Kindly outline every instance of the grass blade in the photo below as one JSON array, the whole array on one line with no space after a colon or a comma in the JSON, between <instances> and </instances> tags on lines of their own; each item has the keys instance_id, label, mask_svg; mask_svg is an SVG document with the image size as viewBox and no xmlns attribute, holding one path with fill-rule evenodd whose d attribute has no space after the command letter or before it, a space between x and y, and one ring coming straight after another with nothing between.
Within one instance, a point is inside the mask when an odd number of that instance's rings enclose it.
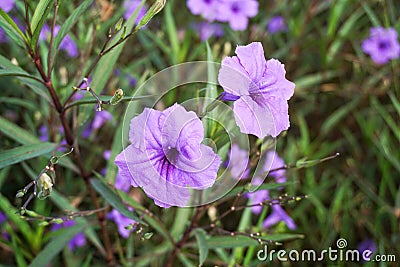
<instances>
[{"instance_id":1,"label":"grass blade","mask_svg":"<svg viewBox=\"0 0 400 267\"><path fill-rule=\"evenodd\" d=\"M10 165L24 161L28 159L34 158L52 152L57 145L53 143L38 143L40 144L26 145L18 147L5 151L0 152L0 169Z\"/></svg>"}]
</instances>

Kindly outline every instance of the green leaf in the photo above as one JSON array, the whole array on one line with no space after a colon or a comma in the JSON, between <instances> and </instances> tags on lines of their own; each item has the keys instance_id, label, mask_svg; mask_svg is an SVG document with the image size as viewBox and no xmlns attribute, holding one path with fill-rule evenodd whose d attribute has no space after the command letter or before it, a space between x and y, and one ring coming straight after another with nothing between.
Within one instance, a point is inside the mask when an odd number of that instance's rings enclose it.
<instances>
[{"instance_id":1,"label":"green leaf","mask_svg":"<svg viewBox=\"0 0 400 267\"><path fill-rule=\"evenodd\" d=\"M0 152L0 169L7 166L24 161L28 159L34 158L52 152L57 145L53 143L38 143L40 144L26 145L14 148L13 149Z\"/></svg>"},{"instance_id":2,"label":"green leaf","mask_svg":"<svg viewBox=\"0 0 400 267\"><path fill-rule=\"evenodd\" d=\"M98 179L93 179L90 180L90 181L96 191L114 208L118 210L121 214L138 222L142 222L142 220L137 216L136 216L135 212L129 210L123 203L116 193L108 187L105 183Z\"/></svg>"},{"instance_id":3,"label":"green leaf","mask_svg":"<svg viewBox=\"0 0 400 267\"><path fill-rule=\"evenodd\" d=\"M10 16L1 9L0 10L0 28L2 28L10 37L16 43L23 48L25 48L25 46L24 42L28 44L28 42L24 34L19 28Z\"/></svg>"},{"instance_id":4,"label":"green leaf","mask_svg":"<svg viewBox=\"0 0 400 267\"><path fill-rule=\"evenodd\" d=\"M24 77L38 81L39 81L39 78L35 76L31 75L28 73L24 71L12 70L10 70L0 69L0 76L11 76L20 77Z\"/></svg>"},{"instance_id":5,"label":"green leaf","mask_svg":"<svg viewBox=\"0 0 400 267\"><path fill-rule=\"evenodd\" d=\"M15 124L1 117L0 118L0 132L19 143L26 145L30 144L34 144L40 142L40 140L29 132Z\"/></svg>"},{"instance_id":6,"label":"green leaf","mask_svg":"<svg viewBox=\"0 0 400 267\"><path fill-rule=\"evenodd\" d=\"M78 223L71 227L65 228L62 230L60 232L37 256L31 263L29 266L32 267L38 267L47 266L50 262L63 248L67 246L68 242L76 236L80 232L82 232L86 224Z\"/></svg>"},{"instance_id":7,"label":"green leaf","mask_svg":"<svg viewBox=\"0 0 400 267\"><path fill-rule=\"evenodd\" d=\"M9 71L17 73L21 75L16 76L17 79L23 83L31 88L34 92L47 101L50 102L50 99L43 84L36 80L31 77L36 77L34 76L29 74L20 67L15 65L9 60L2 55L0 55L0 68L1 68L5 71ZM20 77L23 74L24 77ZM29 76L29 78L26 77Z\"/></svg>"},{"instance_id":8,"label":"green leaf","mask_svg":"<svg viewBox=\"0 0 400 267\"><path fill-rule=\"evenodd\" d=\"M57 35L55 36L51 55L53 62L56 57L60 45L62 41L74 25L90 5L92 4L93 0L85 0L79 7L75 9L65 22L62 25Z\"/></svg>"},{"instance_id":9,"label":"green leaf","mask_svg":"<svg viewBox=\"0 0 400 267\"><path fill-rule=\"evenodd\" d=\"M40 25L40 24L43 19L43 18L47 11L45 10L55 1L53 0L40 0L40 1L36 7L31 22L31 28L32 32L35 32L38 27L41 28Z\"/></svg>"},{"instance_id":10,"label":"green leaf","mask_svg":"<svg viewBox=\"0 0 400 267\"><path fill-rule=\"evenodd\" d=\"M32 33L33 31L32 38L30 44L32 50L35 50L41 31L51 9L52 5L54 0L50 0L50 1L47 0L47 5L42 9L42 6L39 7L40 4L40 3L35 11L35 12L34 16L35 16L36 12L36 11L41 12L39 19L37 22L37 26L36 24L34 29L32 26ZM33 16L32 22L33 24L33 20L35 17L34 18ZM41 10L38 10L38 8L40 8ZM42 1L40 2L45 2L46 1Z\"/></svg>"},{"instance_id":11,"label":"green leaf","mask_svg":"<svg viewBox=\"0 0 400 267\"><path fill-rule=\"evenodd\" d=\"M208 250L207 242L206 238L207 234L205 231L205 230L198 228L200 229L196 229L195 234L199 249L199 266L202 266L206 259L207 259L208 253L209 248Z\"/></svg>"},{"instance_id":12,"label":"green leaf","mask_svg":"<svg viewBox=\"0 0 400 267\"><path fill-rule=\"evenodd\" d=\"M175 64L179 63L179 53L180 49L179 44L179 40L174 20L174 16L172 10L172 4L169 0L165 8L165 23L170 43L170 45L172 49L171 58L172 63Z\"/></svg>"}]
</instances>

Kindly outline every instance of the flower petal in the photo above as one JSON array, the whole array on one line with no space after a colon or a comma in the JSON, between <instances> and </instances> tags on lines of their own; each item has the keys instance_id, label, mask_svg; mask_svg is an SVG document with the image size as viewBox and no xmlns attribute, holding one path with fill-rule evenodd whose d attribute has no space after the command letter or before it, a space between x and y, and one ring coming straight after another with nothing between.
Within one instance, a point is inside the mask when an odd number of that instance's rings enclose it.
<instances>
[{"instance_id":1,"label":"flower petal","mask_svg":"<svg viewBox=\"0 0 400 267\"><path fill-rule=\"evenodd\" d=\"M253 81L260 79L263 75L265 71L266 67L266 62L262 45L260 42L254 42L245 46L238 46L235 51L239 59L240 63L244 68L247 72Z\"/></svg>"},{"instance_id":2,"label":"flower petal","mask_svg":"<svg viewBox=\"0 0 400 267\"><path fill-rule=\"evenodd\" d=\"M274 119L272 114L267 105L261 106L256 102L249 96L242 96L240 99L234 102L234 108L235 120L240 129L243 133L255 135L260 138L263 138L267 135L277 136L275 128Z\"/></svg>"},{"instance_id":3,"label":"flower petal","mask_svg":"<svg viewBox=\"0 0 400 267\"><path fill-rule=\"evenodd\" d=\"M234 56L235 57L227 57L223 59L221 67L219 71L218 80L219 84L223 87L224 91L232 95L238 96L245 95L249 95L249 88L251 83L251 79L249 78L248 74L244 68L240 63L238 57Z\"/></svg>"}]
</instances>

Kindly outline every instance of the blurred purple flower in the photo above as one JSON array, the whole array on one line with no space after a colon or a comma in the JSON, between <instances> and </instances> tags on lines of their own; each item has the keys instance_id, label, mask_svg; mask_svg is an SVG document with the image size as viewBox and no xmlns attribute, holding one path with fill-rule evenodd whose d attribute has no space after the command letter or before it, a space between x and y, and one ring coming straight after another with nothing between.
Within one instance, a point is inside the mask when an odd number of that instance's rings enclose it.
<instances>
[{"instance_id":1,"label":"blurred purple flower","mask_svg":"<svg viewBox=\"0 0 400 267\"><path fill-rule=\"evenodd\" d=\"M258 11L258 2L255 0L245 0L247 1L239 0L221 0L221 2L218 6L218 20L226 22L229 22L230 27L234 30L245 30L248 25L248 19L257 15Z\"/></svg>"},{"instance_id":2,"label":"blurred purple flower","mask_svg":"<svg viewBox=\"0 0 400 267\"><path fill-rule=\"evenodd\" d=\"M251 200L251 205L253 205L258 204L270 199L268 190L258 190L256 191L251 193L247 193L245 196L250 200ZM259 205L255 206L252 206L251 209L254 214L260 214L262 210L263 206ZM252 185L258 186L262 184L262 179L261 179L258 177L257 177L253 179Z\"/></svg>"},{"instance_id":3,"label":"blurred purple flower","mask_svg":"<svg viewBox=\"0 0 400 267\"><path fill-rule=\"evenodd\" d=\"M123 177L118 173L115 180L114 186L118 189L125 192L128 192L131 186L130 180ZM110 150L106 150L103 154L104 159L108 161L109 160L111 155L111 151ZM106 168L102 170L102 174L105 175L106 173Z\"/></svg>"},{"instance_id":4,"label":"blurred purple flower","mask_svg":"<svg viewBox=\"0 0 400 267\"><path fill-rule=\"evenodd\" d=\"M155 203L162 207L179 206L183 207L188 203L190 196L189 187L193 189L204 189L214 185L220 163L220 158L211 148L201 143L204 137L204 129L200 120L193 111L188 112L180 104L175 104L163 112L147 108L138 116L131 120L129 136L131 144L116 157L115 162L119 169L119 173L123 179L130 180L133 187L140 186L150 198L154 199Z\"/></svg>"},{"instance_id":5,"label":"blurred purple flower","mask_svg":"<svg viewBox=\"0 0 400 267\"><path fill-rule=\"evenodd\" d=\"M113 118L111 113L105 110L101 110L103 111L97 111L95 114L92 124L92 129L95 130L96 130L102 127L106 121L111 121L112 119Z\"/></svg>"},{"instance_id":6,"label":"blurred purple flower","mask_svg":"<svg viewBox=\"0 0 400 267\"><path fill-rule=\"evenodd\" d=\"M358 248L357 248L360 253L362 253L366 250L368 250L372 252L373 253L377 251L377 247L375 243L374 243L372 239L367 239L358 244Z\"/></svg>"},{"instance_id":7,"label":"blurred purple flower","mask_svg":"<svg viewBox=\"0 0 400 267\"><path fill-rule=\"evenodd\" d=\"M264 228L268 228L282 221L286 224L288 228L292 230L296 229L296 225L293 220L285 211L279 204L273 204L271 207L272 211L270 215L264 220L263 225Z\"/></svg>"},{"instance_id":8,"label":"blurred purple flower","mask_svg":"<svg viewBox=\"0 0 400 267\"><path fill-rule=\"evenodd\" d=\"M124 17L127 21L129 19L134 12L139 6L141 2L141 0L125 0L123 4L123 6L125 9ZM135 24L139 24L139 23L143 17L146 13L147 12L145 7L143 6L139 11Z\"/></svg>"},{"instance_id":9,"label":"blurred purple flower","mask_svg":"<svg viewBox=\"0 0 400 267\"><path fill-rule=\"evenodd\" d=\"M229 161L230 171L234 179L240 179L245 178L247 177L249 173L249 169L247 168L249 163L249 154L247 150L241 149L239 145L235 143L233 143L231 147L230 153L228 154L229 158Z\"/></svg>"},{"instance_id":10,"label":"blurred purple flower","mask_svg":"<svg viewBox=\"0 0 400 267\"><path fill-rule=\"evenodd\" d=\"M208 39L213 36L217 37L221 37L223 34L223 29L222 25L218 24L205 22L203 22L196 24L193 28L197 31L199 32L200 38L202 41L206 41Z\"/></svg>"},{"instance_id":11,"label":"blurred purple flower","mask_svg":"<svg viewBox=\"0 0 400 267\"><path fill-rule=\"evenodd\" d=\"M66 35L60 44L60 49L66 51L69 56L72 57L77 57L79 53L76 45L69 35ZM39 40L43 41L48 40L50 40L51 32L51 28L46 24L44 24L40 34L39 36ZM56 25L54 28L54 36L58 36L57 35L60 29L60 25Z\"/></svg>"},{"instance_id":12,"label":"blurred purple flower","mask_svg":"<svg viewBox=\"0 0 400 267\"><path fill-rule=\"evenodd\" d=\"M86 243L86 239L84 233L81 232L79 233L69 241L68 245L71 251L74 251L77 247L81 247L85 245ZM56 231L62 228L71 227L75 225L76 224L75 221L71 220L67 221L66 221L61 224L53 224L51 229L52 231Z\"/></svg>"},{"instance_id":13,"label":"blurred purple flower","mask_svg":"<svg viewBox=\"0 0 400 267\"><path fill-rule=\"evenodd\" d=\"M220 4L220 0L187 0L187 5L192 14L197 15L202 15L202 17L209 21L213 21L215 20L217 15L218 15L218 8Z\"/></svg>"},{"instance_id":14,"label":"blurred purple flower","mask_svg":"<svg viewBox=\"0 0 400 267\"><path fill-rule=\"evenodd\" d=\"M0 3L0 7L3 11L7 13L7 12L12 11L10 10L14 7L15 3L15 0L1 0Z\"/></svg>"},{"instance_id":15,"label":"blurred purple flower","mask_svg":"<svg viewBox=\"0 0 400 267\"><path fill-rule=\"evenodd\" d=\"M267 27L269 33L273 34L277 32L287 31L287 26L283 17L281 16L275 16L270 19L270 20Z\"/></svg>"},{"instance_id":16,"label":"blurred purple flower","mask_svg":"<svg viewBox=\"0 0 400 267\"><path fill-rule=\"evenodd\" d=\"M135 225L136 221L125 216L121 214L118 210L114 209L109 213L107 215L107 219L113 220L117 225L119 234L124 238L128 238L130 234L135 228L136 227L131 227L131 229L129 229L125 228L131 225ZM129 207L128 209L132 211L133 211L133 209Z\"/></svg>"},{"instance_id":17,"label":"blurred purple flower","mask_svg":"<svg viewBox=\"0 0 400 267\"><path fill-rule=\"evenodd\" d=\"M263 174L262 178L265 177L270 170L278 169L285 166L285 164L282 158L280 158L276 152L271 150L267 152L264 164L263 170L264 174ZM282 183L286 182L286 171L285 169L281 169L273 172L272 171L270 175L276 179L274 180L278 183Z\"/></svg>"},{"instance_id":18,"label":"blurred purple flower","mask_svg":"<svg viewBox=\"0 0 400 267\"><path fill-rule=\"evenodd\" d=\"M0 28L0 43L4 43L8 42L8 38L6 34L2 28Z\"/></svg>"},{"instance_id":19,"label":"blurred purple flower","mask_svg":"<svg viewBox=\"0 0 400 267\"><path fill-rule=\"evenodd\" d=\"M4 222L5 222L7 217L6 216L3 212L0 211L0 225Z\"/></svg>"},{"instance_id":20,"label":"blurred purple flower","mask_svg":"<svg viewBox=\"0 0 400 267\"><path fill-rule=\"evenodd\" d=\"M370 35L367 39L362 42L362 49L365 53L370 55L373 61L378 64L384 64L393 59L399 58L400 54L400 46L398 40L398 36L396 31L394 28L390 28L386 29L382 27L374 27L370 29Z\"/></svg>"},{"instance_id":21,"label":"blurred purple flower","mask_svg":"<svg viewBox=\"0 0 400 267\"><path fill-rule=\"evenodd\" d=\"M221 69L219 71L218 80L224 90L223 100L235 100L233 107L236 122L242 132L248 134L253 134L260 138L270 135L274 137L278 136L282 131L289 128L289 124L288 105L287 101L293 96L295 84L286 79L284 65L275 59L265 60L262 44L258 42L254 42L246 46L238 46L235 51L237 56L223 58Z\"/></svg>"}]
</instances>

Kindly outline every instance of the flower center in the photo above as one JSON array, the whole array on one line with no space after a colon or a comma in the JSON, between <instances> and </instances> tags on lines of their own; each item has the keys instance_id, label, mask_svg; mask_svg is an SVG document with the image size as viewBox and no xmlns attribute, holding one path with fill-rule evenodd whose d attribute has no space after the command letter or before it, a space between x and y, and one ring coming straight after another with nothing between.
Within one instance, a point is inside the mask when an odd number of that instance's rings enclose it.
<instances>
[{"instance_id":1,"label":"flower center","mask_svg":"<svg viewBox=\"0 0 400 267\"><path fill-rule=\"evenodd\" d=\"M233 13L239 13L240 9L239 4L236 2L232 4L231 9Z\"/></svg>"},{"instance_id":2,"label":"flower center","mask_svg":"<svg viewBox=\"0 0 400 267\"><path fill-rule=\"evenodd\" d=\"M389 48L390 46L389 42L385 41L380 41L378 44L378 48L381 50L385 50Z\"/></svg>"},{"instance_id":3,"label":"flower center","mask_svg":"<svg viewBox=\"0 0 400 267\"><path fill-rule=\"evenodd\" d=\"M210 3L214 0L203 0L203 2L209 5L210 4L212 4Z\"/></svg>"}]
</instances>

